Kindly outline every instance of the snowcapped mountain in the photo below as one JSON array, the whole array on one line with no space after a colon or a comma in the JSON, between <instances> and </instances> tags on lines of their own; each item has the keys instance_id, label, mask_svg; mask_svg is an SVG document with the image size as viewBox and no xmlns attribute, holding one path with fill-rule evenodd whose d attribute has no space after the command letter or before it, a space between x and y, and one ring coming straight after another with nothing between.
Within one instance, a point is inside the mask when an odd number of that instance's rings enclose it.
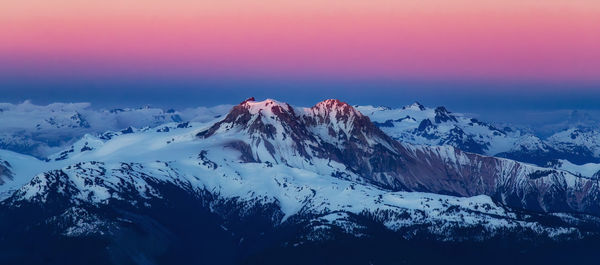
<instances>
[{"instance_id":1,"label":"snowcapped mountain","mask_svg":"<svg viewBox=\"0 0 600 265\"><path fill-rule=\"evenodd\" d=\"M600 132L593 129L585 129L571 128L557 133L551 136L547 140L548 143L557 149L574 154L584 156L600 157Z\"/></svg>"},{"instance_id":2,"label":"snowcapped mountain","mask_svg":"<svg viewBox=\"0 0 600 265\"><path fill-rule=\"evenodd\" d=\"M497 240L510 239L512 245L526 244L532 240L538 244L595 239L599 234L600 199L597 180L556 168L542 168L506 159L467 153L450 146L415 145L394 140L358 109L337 100L326 100L308 108L299 108L274 100L256 101L252 98L233 107L227 115L216 122L174 122L151 128L130 130L104 135L87 135L45 161L7 151L0 152L0 173L2 177L0 209L0 248L17 254L0 257L2 263L40 263L46 260L58 260L67 253L80 252L95 258L97 263L129 263L140 264L172 262L221 264L242 263L295 263L282 257L302 257L302 251L309 251L316 257L333 249L312 248L324 242L355 242L348 246L358 247L365 242L386 249L385 245L401 246L418 251L420 242L432 246L437 242L455 242L439 248L455 247L459 251L460 242L481 242L495 246ZM411 256L392 258L392 254L358 252L341 255L339 262L363 264L373 260L383 263L415 262ZM442 124L457 118L440 109L438 120ZM24 238L44 239L32 247ZM69 262L82 263L90 260L78 256ZM590 254L577 256L574 260L586 260ZM418 257L423 261L435 261L434 257ZM20 255L23 249L31 250L28 255ZM337 245L343 250L349 245Z\"/></svg>"},{"instance_id":3,"label":"snowcapped mountain","mask_svg":"<svg viewBox=\"0 0 600 265\"><path fill-rule=\"evenodd\" d=\"M544 149L545 145L540 139L530 134L509 128L498 128L462 114L449 112L445 107L438 107L434 109L428 108L417 102L399 109L394 109L383 107L359 106L355 107L367 116L386 133L396 139L409 143L423 145L450 145L465 151L488 155L494 155L524 148L531 149Z\"/></svg>"},{"instance_id":4,"label":"snowcapped mountain","mask_svg":"<svg viewBox=\"0 0 600 265\"><path fill-rule=\"evenodd\" d=\"M600 164L594 163L588 163L580 165L574 164L567 160L557 160L550 163L549 162L549 166L553 168L562 170L567 171L573 174L592 179L596 180L600 179Z\"/></svg>"},{"instance_id":5,"label":"snowcapped mountain","mask_svg":"<svg viewBox=\"0 0 600 265\"><path fill-rule=\"evenodd\" d=\"M343 177L351 180L366 182L390 189L428 192L462 196L489 195L509 206L528 210L594 212L600 209L592 202L597 200L598 184L587 179L563 172L528 165L509 160L466 153L449 146L417 146L399 143L378 129L368 118L347 104L334 100L327 100L312 107L294 110L291 106L271 100L256 102L250 99L235 107L224 119L198 135L240 152L243 161L276 164L285 164L292 167L307 169L323 174Z\"/></svg>"},{"instance_id":6,"label":"snowcapped mountain","mask_svg":"<svg viewBox=\"0 0 600 265\"><path fill-rule=\"evenodd\" d=\"M4 150L0 150L0 200L4 199L17 189L28 183L31 178L37 174L47 169L47 164L43 161L37 159L33 157L16 153L11 151Z\"/></svg>"},{"instance_id":7,"label":"snowcapped mountain","mask_svg":"<svg viewBox=\"0 0 600 265\"><path fill-rule=\"evenodd\" d=\"M580 164L592 162L600 162L600 145L597 144L598 134L594 130L583 131L579 129L571 129L557 133L546 139L542 139L530 133L508 127L500 128L459 113L453 113L442 107L431 109L417 103L398 109L393 109L385 107L361 106L356 106L357 110L370 117L373 122L387 134L400 141L420 145L449 145L465 151L480 154L503 157L544 166L555 159L567 159L574 163Z\"/></svg>"},{"instance_id":8,"label":"snowcapped mountain","mask_svg":"<svg viewBox=\"0 0 600 265\"><path fill-rule=\"evenodd\" d=\"M230 106L219 106L211 108L205 108L185 109L180 111L159 109L150 107L103 110L92 109L90 103L56 103L45 106L36 105L28 101L18 104L0 103L0 148L36 156L42 158L60 150L85 134L100 134L109 131L119 132L128 128L140 128L153 127L170 122L196 121L203 122L213 120L226 113Z\"/></svg>"}]
</instances>

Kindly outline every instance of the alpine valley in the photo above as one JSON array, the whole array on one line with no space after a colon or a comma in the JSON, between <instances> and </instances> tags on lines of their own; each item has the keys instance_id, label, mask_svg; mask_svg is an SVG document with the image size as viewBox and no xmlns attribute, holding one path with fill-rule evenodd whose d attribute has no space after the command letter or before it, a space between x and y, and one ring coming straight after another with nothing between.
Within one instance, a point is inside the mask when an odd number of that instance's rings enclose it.
<instances>
[{"instance_id":1,"label":"alpine valley","mask_svg":"<svg viewBox=\"0 0 600 265\"><path fill-rule=\"evenodd\" d=\"M368 106L353 106L331 98L306 109L270 99L260 101L250 98L237 105L181 111L146 108L97 112L76 104L41 107L4 104L0 112L0 124L4 151L0 149L0 264L510 264L597 264L600 241L600 151L600 130L573 126L544 138L524 130L508 127L501 128L440 107L432 109L417 103L398 109ZM25 106L31 111L18 111Z\"/></svg>"}]
</instances>

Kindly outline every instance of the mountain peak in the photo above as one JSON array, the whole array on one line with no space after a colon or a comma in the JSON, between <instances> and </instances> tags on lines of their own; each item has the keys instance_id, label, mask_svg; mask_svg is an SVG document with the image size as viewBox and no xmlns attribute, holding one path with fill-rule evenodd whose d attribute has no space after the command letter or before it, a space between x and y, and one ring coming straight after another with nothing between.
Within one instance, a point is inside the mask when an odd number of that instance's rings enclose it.
<instances>
[{"instance_id":1,"label":"mountain peak","mask_svg":"<svg viewBox=\"0 0 600 265\"><path fill-rule=\"evenodd\" d=\"M257 128L268 127L266 131L270 131L271 125L278 127L275 123L282 123L283 127L289 127L294 128L299 126L303 119L313 119L314 124L327 124L334 127L336 131L342 128L348 132L355 126L357 122L364 125L370 124L370 120L365 116L348 104L336 99L328 99L318 103L312 107L298 113L288 104L272 99L268 99L261 101L257 101L252 97L235 106L225 118L210 129L200 134L202 136L207 137L215 133L222 125L230 124L222 128L231 128L235 127L246 128L256 131Z\"/></svg>"},{"instance_id":2,"label":"mountain peak","mask_svg":"<svg viewBox=\"0 0 600 265\"><path fill-rule=\"evenodd\" d=\"M422 111L427 109L423 106L423 105L416 101L413 104L402 107L403 110L418 110Z\"/></svg>"},{"instance_id":3,"label":"mountain peak","mask_svg":"<svg viewBox=\"0 0 600 265\"><path fill-rule=\"evenodd\" d=\"M307 114L313 118L316 124L325 124L334 130L336 135L340 133L340 130L349 135L353 129L357 127L358 124L365 125L370 124L370 120L350 105L336 99L329 99L318 103L309 109L307 109Z\"/></svg>"},{"instance_id":4,"label":"mountain peak","mask_svg":"<svg viewBox=\"0 0 600 265\"><path fill-rule=\"evenodd\" d=\"M450 113L445 107L441 106L440 106L435 109L435 119L436 123L439 123L451 121L454 122L458 122L455 116Z\"/></svg>"},{"instance_id":5,"label":"mountain peak","mask_svg":"<svg viewBox=\"0 0 600 265\"><path fill-rule=\"evenodd\" d=\"M450 111L449 111L443 106L438 106L437 108L436 106L435 112L438 113L450 113Z\"/></svg>"},{"instance_id":6,"label":"mountain peak","mask_svg":"<svg viewBox=\"0 0 600 265\"><path fill-rule=\"evenodd\" d=\"M255 101L254 98L250 98L239 105L247 109L248 109L251 114L259 114L257 113L266 114L275 112L290 111L292 107L288 105L290 104L285 103L272 99L266 99L262 101Z\"/></svg>"},{"instance_id":7,"label":"mountain peak","mask_svg":"<svg viewBox=\"0 0 600 265\"><path fill-rule=\"evenodd\" d=\"M207 130L199 133L198 136L204 137L208 137L214 134L218 131L228 131L234 128L252 133L263 133L272 138L277 131L277 127L281 128L286 127L297 127L298 118L292 107L288 104L271 99L267 99L262 101L256 101L253 97L244 101L238 105L233 107L227 116L221 121L215 124Z\"/></svg>"},{"instance_id":8,"label":"mountain peak","mask_svg":"<svg viewBox=\"0 0 600 265\"><path fill-rule=\"evenodd\" d=\"M340 118L346 116L364 116L353 107L347 103L336 99L328 99L318 103L310 108L312 110L313 114L323 116L329 115L339 119Z\"/></svg>"},{"instance_id":9,"label":"mountain peak","mask_svg":"<svg viewBox=\"0 0 600 265\"><path fill-rule=\"evenodd\" d=\"M317 105L321 104L330 105L336 105L341 106L348 105L350 105L337 99L327 99L315 104Z\"/></svg>"},{"instance_id":10,"label":"mountain peak","mask_svg":"<svg viewBox=\"0 0 600 265\"><path fill-rule=\"evenodd\" d=\"M255 100L255 98L253 97L251 97L247 99L240 103L240 105L244 104L248 102L254 102Z\"/></svg>"}]
</instances>

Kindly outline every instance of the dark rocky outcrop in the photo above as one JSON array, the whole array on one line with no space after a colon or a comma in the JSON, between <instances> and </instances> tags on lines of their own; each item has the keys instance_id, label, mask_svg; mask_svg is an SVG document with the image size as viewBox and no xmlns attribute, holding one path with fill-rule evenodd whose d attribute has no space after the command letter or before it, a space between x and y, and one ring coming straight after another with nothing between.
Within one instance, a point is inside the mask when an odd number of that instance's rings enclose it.
<instances>
[{"instance_id":1,"label":"dark rocky outcrop","mask_svg":"<svg viewBox=\"0 0 600 265\"><path fill-rule=\"evenodd\" d=\"M13 173L11 170L11 165L6 161L0 159L0 185L4 184L5 182L13 179Z\"/></svg>"}]
</instances>

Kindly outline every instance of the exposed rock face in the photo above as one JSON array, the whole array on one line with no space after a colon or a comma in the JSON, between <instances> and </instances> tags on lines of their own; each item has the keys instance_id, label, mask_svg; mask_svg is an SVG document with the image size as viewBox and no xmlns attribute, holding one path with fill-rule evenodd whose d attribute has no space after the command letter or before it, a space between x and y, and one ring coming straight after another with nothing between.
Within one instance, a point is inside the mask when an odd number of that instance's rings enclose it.
<instances>
[{"instance_id":1,"label":"exposed rock face","mask_svg":"<svg viewBox=\"0 0 600 265\"><path fill-rule=\"evenodd\" d=\"M437 107L435 110L435 119L436 123L446 122L450 121L457 122L456 118L454 116L450 115L449 111L444 107Z\"/></svg>"},{"instance_id":2,"label":"exposed rock face","mask_svg":"<svg viewBox=\"0 0 600 265\"><path fill-rule=\"evenodd\" d=\"M281 246L301 247L313 243L355 242L365 239L367 244L382 242L396 246L400 243L410 245L420 244L413 249L428 249L435 242L452 242L448 246L467 241L469 245L498 238L506 238L499 246L523 241L537 244L551 240L577 240L581 234L598 234L599 219L586 220L573 215L545 218L529 213L518 214L485 196L464 198L416 192L393 192L326 176L311 180L309 185L293 177L281 176L276 168L264 168L261 176L244 175L244 170L264 166L259 164L237 163L231 167L210 165L206 152L200 152L201 160L208 163L184 170L178 162L121 163L85 162L40 174L0 204L0 245L5 252L16 253L2 259L4 264L38 264L57 259L62 264L137 264L140 256L154 264L188 263L253 264L242 261L265 250L276 251ZM286 255L270 258L271 264L296 263L300 254ZM397 252L391 251L375 252L372 256L391 255L391 261L397 261ZM123 248L130 249L133 254L120 252ZM490 248L496 251L506 255L502 248ZM367 250L374 247L360 245L360 249ZM291 202L299 207L283 207ZM318 247L303 256L311 256ZM357 264L369 263L371 259L366 259ZM195 177L182 172L195 172ZM36 244L31 245L31 238L36 238ZM350 259L343 264L356 264ZM262 257L256 264L265 264ZM573 257L580 255L566 251Z\"/></svg>"},{"instance_id":3,"label":"exposed rock face","mask_svg":"<svg viewBox=\"0 0 600 265\"><path fill-rule=\"evenodd\" d=\"M347 169L363 177L364 179L380 185L393 186L392 178L383 176L390 171L396 171L402 164L402 158L394 147L397 143L379 129L365 116L346 103L336 100L326 100L310 108L296 110L287 104L269 100L258 102L247 100L234 108L221 122L217 123L207 130L197 134L205 139L219 133L227 133L236 138L249 138L247 142L254 157L254 161L260 162L268 161L276 163L285 163L293 166L302 167L307 163L313 163L315 159L332 161L345 165ZM248 148L240 143L228 146L236 149L242 153L243 160L247 161Z\"/></svg>"},{"instance_id":4,"label":"exposed rock face","mask_svg":"<svg viewBox=\"0 0 600 265\"><path fill-rule=\"evenodd\" d=\"M404 157L411 162L398 173L399 183L405 189L463 196L471 196L481 194L488 195L500 202L513 207L536 211L573 211L600 214L599 189L598 181L575 176L569 173L557 170L540 168L510 160L484 156L468 153L449 147L424 147L407 150Z\"/></svg>"},{"instance_id":5,"label":"exposed rock face","mask_svg":"<svg viewBox=\"0 0 600 265\"><path fill-rule=\"evenodd\" d=\"M243 161L281 163L300 168L318 164L329 164L333 161L342 165L361 180L394 190L420 191L463 196L488 195L512 207L538 211L570 211L600 214L598 181L575 176L567 172L537 167L513 161L463 152L451 147L428 147L403 144L386 135L365 116L351 106L338 100L326 100L306 109L295 109L289 105L272 100L259 102L249 99L234 107L225 119L197 135L204 138L220 135L242 141L248 145L239 143L228 146L241 152ZM444 109L439 107L436 111L436 122L454 118Z\"/></svg>"},{"instance_id":6,"label":"exposed rock face","mask_svg":"<svg viewBox=\"0 0 600 265\"><path fill-rule=\"evenodd\" d=\"M322 158L330 159L345 165L353 172L372 182L386 186L391 185L391 178L386 177L386 172L395 171L403 167L404 161L395 148L396 142L384 133L372 123L368 117L363 115L348 104L335 100L326 100L310 108L303 118L308 129L319 136L319 132L328 131L328 136L320 135L320 143L326 151Z\"/></svg>"},{"instance_id":7,"label":"exposed rock face","mask_svg":"<svg viewBox=\"0 0 600 265\"><path fill-rule=\"evenodd\" d=\"M13 174L11 170L11 165L6 161L0 160L0 185L4 184L7 180L12 180L13 178Z\"/></svg>"},{"instance_id":8,"label":"exposed rock face","mask_svg":"<svg viewBox=\"0 0 600 265\"><path fill-rule=\"evenodd\" d=\"M229 146L239 151L243 154L251 154L254 161L260 162L269 161L280 163L287 163L287 157L281 152L307 159L310 159L314 154L309 153L309 146L313 146L313 152L321 155L324 151L317 144L317 140L308 129L304 122L290 105L272 100L267 100L260 102L256 102L253 97L235 106L223 120L215 124L207 130L199 133L199 137L207 138L219 133L229 133L236 142L240 134L249 137L247 144L251 148L249 149L243 144L239 143Z\"/></svg>"}]
</instances>

